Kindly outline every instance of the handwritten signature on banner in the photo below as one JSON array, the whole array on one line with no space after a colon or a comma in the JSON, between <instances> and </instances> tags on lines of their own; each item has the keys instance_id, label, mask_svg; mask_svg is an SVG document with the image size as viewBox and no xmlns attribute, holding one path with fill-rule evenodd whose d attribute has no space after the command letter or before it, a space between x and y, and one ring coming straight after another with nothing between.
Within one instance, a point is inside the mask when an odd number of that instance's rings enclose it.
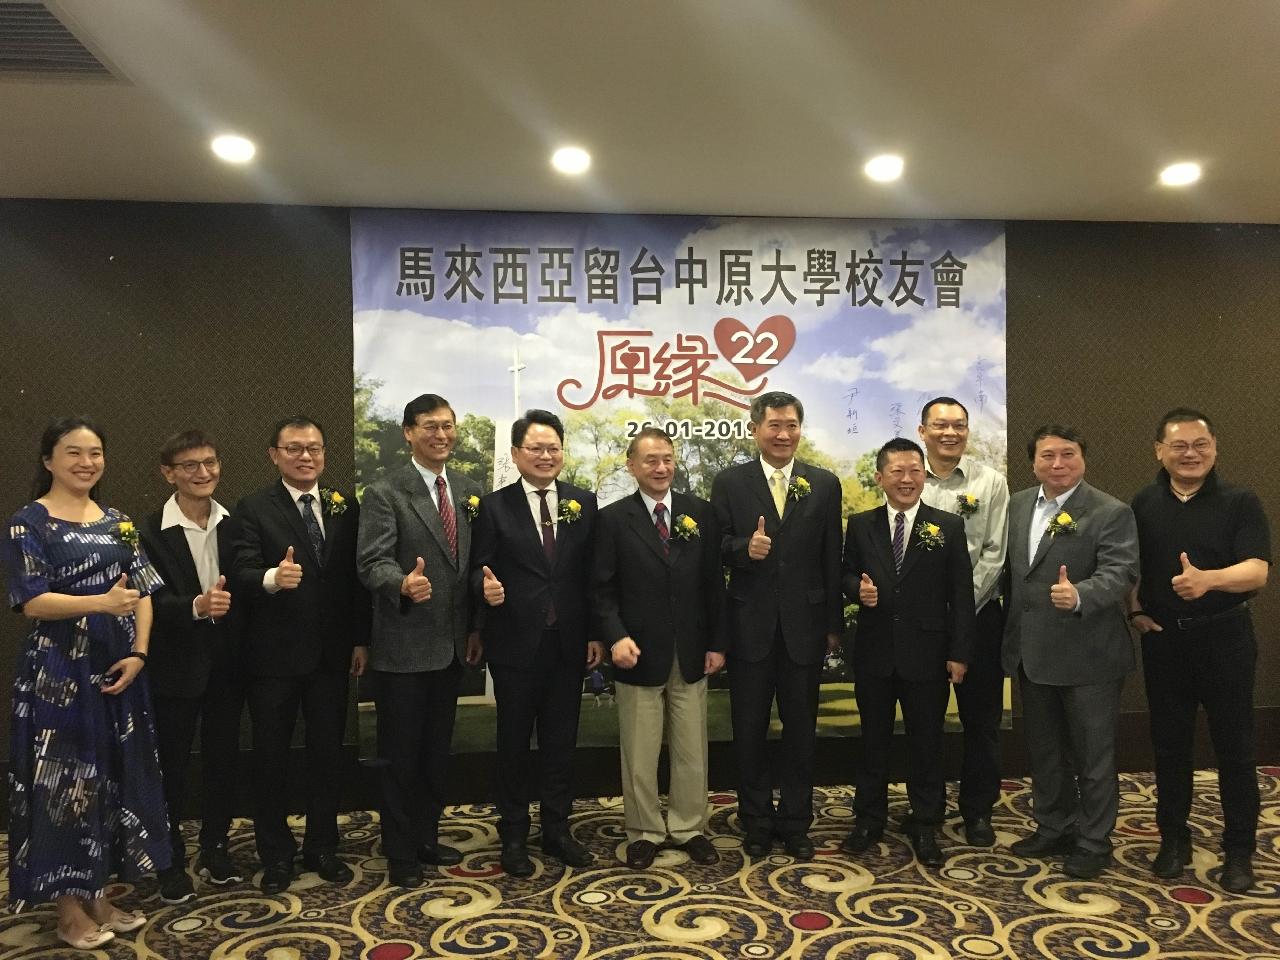
<instances>
[{"instance_id":1,"label":"handwritten signature on banner","mask_svg":"<svg viewBox=\"0 0 1280 960\"><path fill-rule=\"evenodd\" d=\"M688 398L695 406L705 399L722 401L745 410L750 408L750 400L762 392L768 384L768 375L790 352L797 336L791 318L781 314L768 317L753 332L733 316L720 319L714 329L715 351L705 336L681 333L653 349L651 330L597 330L597 373L594 388L586 399L573 399L568 393L584 390L583 381L567 378L557 386L557 398L567 408L577 410L588 408L600 400L641 397ZM739 385L709 374L710 366L723 358L741 374L746 385Z\"/></svg>"}]
</instances>

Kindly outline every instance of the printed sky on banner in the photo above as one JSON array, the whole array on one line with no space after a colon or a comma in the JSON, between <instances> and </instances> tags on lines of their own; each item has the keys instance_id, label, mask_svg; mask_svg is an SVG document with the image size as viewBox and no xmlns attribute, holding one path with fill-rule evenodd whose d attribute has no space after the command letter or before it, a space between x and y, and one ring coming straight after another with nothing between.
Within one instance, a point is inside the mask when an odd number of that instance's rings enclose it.
<instances>
[{"instance_id":1,"label":"printed sky on banner","mask_svg":"<svg viewBox=\"0 0 1280 960\"><path fill-rule=\"evenodd\" d=\"M1003 223L977 221L886 221L573 215L360 210L351 213L355 370L381 383L374 402L389 412L424 390L442 394L463 412L508 421L514 406L513 356L520 351L519 404L568 411L643 410L646 396L693 401L721 400L740 411L762 390L789 389L806 402L806 434L829 456L849 464L893 435L914 436L921 401L948 392L970 405L975 428L1002 450L1005 425L1005 260Z\"/></svg>"}]
</instances>

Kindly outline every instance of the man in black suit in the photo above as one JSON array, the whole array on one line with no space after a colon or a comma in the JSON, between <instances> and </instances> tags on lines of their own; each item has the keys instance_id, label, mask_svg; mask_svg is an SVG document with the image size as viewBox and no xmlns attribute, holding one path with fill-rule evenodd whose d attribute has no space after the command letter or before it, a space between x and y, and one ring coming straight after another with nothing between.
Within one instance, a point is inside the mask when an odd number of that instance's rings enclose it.
<instances>
[{"instance_id":1,"label":"man in black suit","mask_svg":"<svg viewBox=\"0 0 1280 960\"><path fill-rule=\"evenodd\" d=\"M173 865L159 874L160 896L168 904L182 903L194 897L194 889L186 868L186 854L180 826L182 800L197 723L201 734L202 786L200 850L196 871L218 886L244 879L227 852L227 838L232 819L241 716L244 702L239 606L232 606L225 570L230 568L233 532L231 514L213 498L220 479L220 463L215 442L200 430L186 430L167 439L160 451L160 472L175 491L161 509L142 522L140 533L143 548L165 584L152 597L154 617L148 663L159 755L170 822Z\"/></svg>"},{"instance_id":2,"label":"man in black suit","mask_svg":"<svg viewBox=\"0 0 1280 960\"><path fill-rule=\"evenodd\" d=\"M593 669L604 657L601 643L587 640L591 628L588 598L596 501L594 493L557 480L564 463L563 425L557 416L545 410L530 410L512 425L511 456L522 478L482 498L473 532L472 588L485 601L480 610L481 638L493 679L497 708L498 804L502 867L513 876L530 876L534 868L528 856L530 739L536 725L539 743L542 851L572 867L591 863L590 853L570 835L568 820L572 804L572 762L576 744L584 668Z\"/></svg>"},{"instance_id":3,"label":"man in black suit","mask_svg":"<svg viewBox=\"0 0 1280 960\"><path fill-rule=\"evenodd\" d=\"M363 494L358 553L359 576L374 598L373 635L369 663L374 682L377 711L378 755L383 764L382 846L392 884L414 888L424 882L420 863L447 865L461 862L461 852L437 840L463 661L468 663L467 636L472 615L469 586L471 503L479 501L480 487L472 478L445 468L456 443L456 415L444 397L425 393L405 405L402 428L412 452L411 461L369 485Z\"/></svg>"},{"instance_id":4,"label":"man in black suit","mask_svg":"<svg viewBox=\"0 0 1280 960\"><path fill-rule=\"evenodd\" d=\"M790 855L801 860L813 857L813 846L807 834L813 815L813 774L819 682L824 655L838 646L843 607L840 587L841 483L831 472L795 459L801 436L804 406L793 395L775 390L757 397L751 407L749 428L761 453L759 459L725 468L713 481L711 497L722 531L722 560L730 568L726 620L734 747L739 785L739 816L747 837L743 847L750 856L767 856L775 836L781 836ZM779 806L774 807L766 743L772 703L776 697L783 727Z\"/></svg>"},{"instance_id":5,"label":"man in black suit","mask_svg":"<svg viewBox=\"0 0 1280 960\"><path fill-rule=\"evenodd\" d=\"M863 760L856 774L855 827L841 846L849 853L863 852L882 837L888 811L888 773L896 703L901 703L909 756L907 787L915 822L909 835L918 860L929 867L944 863L936 834L945 812L945 781L942 770L943 731L950 681L961 684L973 649L976 616L964 522L957 516L920 502L926 479L924 451L909 439L897 438L883 445L877 453L875 480L885 494L887 505L853 515L848 522L843 563L845 596L860 605L853 655L855 690L862 731Z\"/></svg>"},{"instance_id":6,"label":"man in black suit","mask_svg":"<svg viewBox=\"0 0 1280 960\"><path fill-rule=\"evenodd\" d=\"M646 426L633 439L627 449L627 467L638 483L638 492L599 511L594 552L594 612L600 637L609 645L615 669L627 845L625 863L635 871L651 867L658 848L668 837L697 863L711 864L719 858L705 834L707 819L707 676L724 667L722 642L717 629L724 591L718 525L709 502L670 489L676 470L674 445L664 430ZM658 794L658 765L665 727L669 747L670 777L669 811L664 825Z\"/></svg>"},{"instance_id":7,"label":"man in black suit","mask_svg":"<svg viewBox=\"0 0 1280 960\"><path fill-rule=\"evenodd\" d=\"M256 843L264 869L260 885L265 894L282 893L291 881L297 844L287 824L289 747L300 707L305 721L306 747L304 866L329 882L348 883L354 874L337 856L341 751L347 703L348 676L363 673L370 627L370 597L357 579L355 563L359 510L356 500L318 484L325 465L323 428L307 416L294 416L281 421L273 431L268 453L281 479L242 500L236 510L238 528L234 548L233 593L244 600L249 709L253 724Z\"/></svg>"}]
</instances>

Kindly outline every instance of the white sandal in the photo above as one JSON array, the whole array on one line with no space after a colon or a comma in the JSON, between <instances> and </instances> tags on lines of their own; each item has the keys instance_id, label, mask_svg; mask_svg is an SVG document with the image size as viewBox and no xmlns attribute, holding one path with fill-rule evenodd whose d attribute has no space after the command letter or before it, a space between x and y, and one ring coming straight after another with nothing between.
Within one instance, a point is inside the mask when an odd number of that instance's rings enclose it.
<instances>
[{"instance_id":1,"label":"white sandal","mask_svg":"<svg viewBox=\"0 0 1280 960\"><path fill-rule=\"evenodd\" d=\"M90 951L102 946L114 939L116 933L105 924L97 928L91 930L78 939L74 940L60 930L56 930L58 939L72 948L77 950Z\"/></svg>"}]
</instances>

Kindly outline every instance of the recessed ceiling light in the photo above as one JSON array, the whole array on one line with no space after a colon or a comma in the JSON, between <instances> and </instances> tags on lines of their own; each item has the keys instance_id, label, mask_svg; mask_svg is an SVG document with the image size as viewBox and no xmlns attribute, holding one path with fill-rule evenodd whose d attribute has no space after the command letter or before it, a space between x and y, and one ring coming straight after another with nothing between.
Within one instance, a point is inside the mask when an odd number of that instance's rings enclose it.
<instances>
[{"instance_id":1,"label":"recessed ceiling light","mask_svg":"<svg viewBox=\"0 0 1280 960\"><path fill-rule=\"evenodd\" d=\"M253 142L243 137L236 135L221 135L214 138L211 143L212 150L219 158L231 163L245 163L252 159L257 151Z\"/></svg>"},{"instance_id":2,"label":"recessed ceiling light","mask_svg":"<svg viewBox=\"0 0 1280 960\"><path fill-rule=\"evenodd\" d=\"M864 173L870 178L878 182L891 182L900 178L904 167L903 157L892 154L884 154L872 158L864 166Z\"/></svg>"},{"instance_id":3,"label":"recessed ceiling light","mask_svg":"<svg viewBox=\"0 0 1280 960\"><path fill-rule=\"evenodd\" d=\"M1199 180L1201 176L1201 168L1199 164L1194 162L1179 162L1166 167L1160 172L1160 182L1166 186L1186 186Z\"/></svg>"},{"instance_id":4,"label":"recessed ceiling light","mask_svg":"<svg viewBox=\"0 0 1280 960\"><path fill-rule=\"evenodd\" d=\"M559 172L570 175L580 175L589 169L591 162L590 154L582 148L574 146L567 146L556 150L553 154L551 160L553 167Z\"/></svg>"}]
</instances>

